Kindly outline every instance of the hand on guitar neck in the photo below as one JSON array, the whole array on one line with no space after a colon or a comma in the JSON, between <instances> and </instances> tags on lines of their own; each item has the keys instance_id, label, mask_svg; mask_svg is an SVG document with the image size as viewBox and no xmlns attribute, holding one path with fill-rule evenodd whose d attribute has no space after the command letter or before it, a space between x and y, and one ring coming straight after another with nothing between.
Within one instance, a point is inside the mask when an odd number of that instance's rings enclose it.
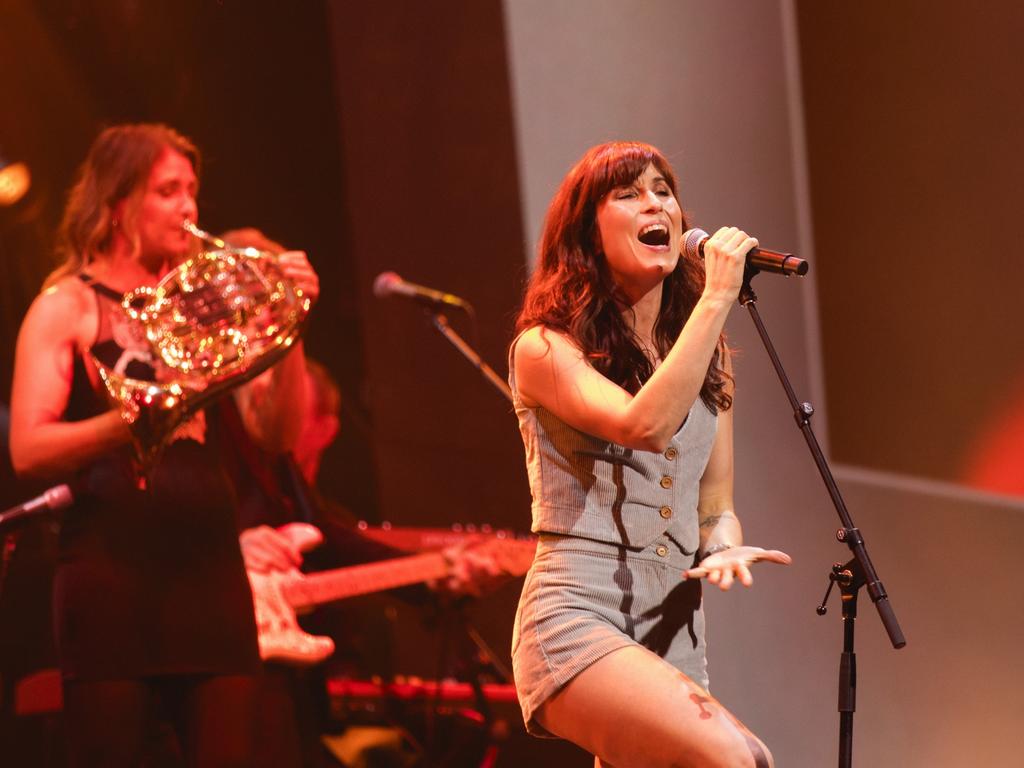
<instances>
[{"instance_id":1,"label":"hand on guitar neck","mask_svg":"<svg viewBox=\"0 0 1024 768\"><path fill-rule=\"evenodd\" d=\"M309 524L293 523L275 530L265 527L243 531L240 540L253 593L261 655L263 659L295 664L314 664L332 655L335 646L330 638L310 636L298 626L294 610L311 609L318 604L421 582L431 583L441 590L455 594L479 595L511 577L524 574L529 568L536 545L534 540L519 540L480 534L468 534L462 541L439 552L429 552L305 575L298 570L303 554L323 541L319 530Z\"/></svg>"},{"instance_id":2,"label":"hand on guitar neck","mask_svg":"<svg viewBox=\"0 0 1024 768\"><path fill-rule=\"evenodd\" d=\"M305 523L292 523L277 529L264 525L243 530L239 537L239 541L246 569L251 572L264 573L275 571L283 572L299 568L303 559L302 554L316 548L323 540L323 535L316 527Z\"/></svg>"},{"instance_id":3,"label":"hand on guitar neck","mask_svg":"<svg viewBox=\"0 0 1024 768\"><path fill-rule=\"evenodd\" d=\"M427 581L430 587L444 593L456 596L468 595L478 597L495 589L514 575L520 575L509 570L503 566L487 539L479 535L469 535L463 543L445 548L441 553L448 566L448 572L443 578Z\"/></svg>"}]
</instances>

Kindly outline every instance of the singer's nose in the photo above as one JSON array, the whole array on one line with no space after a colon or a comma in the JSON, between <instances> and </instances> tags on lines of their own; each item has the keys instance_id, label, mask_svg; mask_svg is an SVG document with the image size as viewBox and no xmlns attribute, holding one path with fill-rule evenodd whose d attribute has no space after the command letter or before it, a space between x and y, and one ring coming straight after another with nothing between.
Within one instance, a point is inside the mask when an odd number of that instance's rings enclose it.
<instances>
[{"instance_id":1,"label":"singer's nose","mask_svg":"<svg viewBox=\"0 0 1024 768\"><path fill-rule=\"evenodd\" d=\"M657 212L662 210L664 206L664 203L662 199L655 190L647 190L645 193L644 200L646 204L646 209L651 212Z\"/></svg>"}]
</instances>

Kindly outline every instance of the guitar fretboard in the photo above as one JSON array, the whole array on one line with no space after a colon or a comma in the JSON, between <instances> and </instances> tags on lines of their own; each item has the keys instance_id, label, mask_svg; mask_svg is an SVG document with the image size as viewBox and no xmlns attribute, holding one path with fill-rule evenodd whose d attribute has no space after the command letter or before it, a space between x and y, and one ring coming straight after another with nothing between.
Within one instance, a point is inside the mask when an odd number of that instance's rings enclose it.
<instances>
[{"instance_id":1,"label":"guitar fretboard","mask_svg":"<svg viewBox=\"0 0 1024 768\"><path fill-rule=\"evenodd\" d=\"M285 599L295 608L307 608L319 604L354 596L391 589L433 579L443 578L448 573L448 564L441 553L425 553L418 555L347 567L338 571L308 574L303 579L284 586Z\"/></svg>"}]
</instances>

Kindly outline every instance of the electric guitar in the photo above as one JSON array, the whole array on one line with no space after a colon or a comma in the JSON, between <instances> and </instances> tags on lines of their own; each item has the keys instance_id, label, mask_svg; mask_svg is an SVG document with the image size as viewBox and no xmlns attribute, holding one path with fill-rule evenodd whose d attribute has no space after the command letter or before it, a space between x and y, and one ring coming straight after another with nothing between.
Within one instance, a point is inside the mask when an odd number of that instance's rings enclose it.
<instances>
[{"instance_id":1,"label":"electric guitar","mask_svg":"<svg viewBox=\"0 0 1024 768\"><path fill-rule=\"evenodd\" d=\"M303 575L299 570L259 572L248 570L248 577L252 588L260 652L262 659L298 666L313 665L329 657L334 652L334 644L330 637L312 635L302 630L296 619L296 611L308 610L323 603L447 577L450 570L450 559L444 552L433 551ZM502 572L515 576L523 575L530 567L536 548L535 539L518 539L499 534L456 533L456 539L493 557ZM278 528L302 553L311 550L322 541L322 534L313 525L294 523ZM452 541L450 532L438 532L448 542ZM389 537L379 535L371 537L381 540Z\"/></svg>"}]
</instances>

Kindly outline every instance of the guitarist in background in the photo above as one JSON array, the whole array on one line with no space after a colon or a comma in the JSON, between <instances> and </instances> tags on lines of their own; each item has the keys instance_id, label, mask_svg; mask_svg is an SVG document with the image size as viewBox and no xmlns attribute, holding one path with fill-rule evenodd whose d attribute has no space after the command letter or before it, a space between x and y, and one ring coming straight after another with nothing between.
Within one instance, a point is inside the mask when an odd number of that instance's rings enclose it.
<instances>
[{"instance_id":1,"label":"guitarist in background","mask_svg":"<svg viewBox=\"0 0 1024 768\"><path fill-rule=\"evenodd\" d=\"M247 569L256 574L300 568L305 571L323 570L399 557L408 554L361 535L353 516L345 508L320 496L315 489L321 458L338 434L340 425L341 392L323 365L306 358L307 407L300 435L289 455L273 455L255 446L230 412L225 415L228 431L234 435L241 460L233 469L239 504L240 544ZM318 737L324 730L327 708L325 677L322 666L304 670L269 662L265 667L259 724L261 765L282 767L334 765L321 748ZM446 582L435 585L441 592L479 595L509 578L495 559L481 547L453 547L445 552L452 566ZM253 228L224 232L223 239L236 247L252 247L278 254L285 249ZM315 526L323 536L323 543L304 557L292 538L277 529L297 522ZM431 596L428 588L406 587L397 592L410 602L427 603ZM327 629L346 646L343 628Z\"/></svg>"}]
</instances>

